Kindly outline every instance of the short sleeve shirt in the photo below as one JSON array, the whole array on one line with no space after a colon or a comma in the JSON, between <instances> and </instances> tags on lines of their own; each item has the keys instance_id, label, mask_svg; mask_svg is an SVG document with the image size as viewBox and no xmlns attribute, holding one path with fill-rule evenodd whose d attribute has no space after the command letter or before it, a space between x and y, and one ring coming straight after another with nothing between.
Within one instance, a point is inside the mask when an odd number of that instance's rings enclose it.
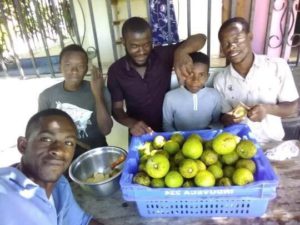
<instances>
[{"instance_id":1,"label":"short sleeve shirt","mask_svg":"<svg viewBox=\"0 0 300 225\"><path fill-rule=\"evenodd\" d=\"M128 116L132 117L138 120L142 120L151 127L154 131L162 131L162 106L165 93L170 89L171 75L173 64L173 57L175 49L177 48L179 44L166 46L161 46L153 48L149 57L147 67L144 78L142 78L136 70L131 66L129 56L124 56L113 64L111 66L108 71L108 87L112 98L112 102L122 101L125 100L126 108Z\"/></svg>"},{"instance_id":2,"label":"short sleeve shirt","mask_svg":"<svg viewBox=\"0 0 300 225\"><path fill-rule=\"evenodd\" d=\"M289 101L294 101L299 97L291 71L287 63L282 58L270 58L264 55L255 55L254 62L246 77L244 78L233 68L231 64L216 76L214 80L214 87L220 92L223 99L222 104L222 112L225 113L230 111L240 103L238 102L242 102L249 106L253 106L257 104L277 104L277 102ZM262 122L253 122L248 119L244 122L248 124L258 141L263 142L283 140L284 132L280 117L268 114Z\"/></svg>"},{"instance_id":3,"label":"short sleeve shirt","mask_svg":"<svg viewBox=\"0 0 300 225\"><path fill-rule=\"evenodd\" d=\"M74 198L69 184L66 178L62 177L58 180L52 194L54 206L50 199L47 198L45 190L26 177L21 171L13 167L8 167L4 168L0 168L0 224L11 225L64 225L68 224L77 225L88 225L92 217L86 213L79 207Z\"/></svg>"},{"instance_id":4,"label":"short sleeve shirt","mask_svg":"<svg viewBox=\"0 0 300 225\"><path fill-rule=\"evenodd\" d=\"M39 96L39 111L50 108L57 108L62 110L66 112L71 116L75 123L77 127L79 140L89 145L93 148L99 147L107 145L106 138L101 132L98 126L96 116L96 111L95 106L94 97L91 90L89 81L84 80L79 90L71 92L64 90L63 82L54 85L44 90ZM110 112L111 105L111 101L109 92L107 88L104 88L104 95L105 101L108 111Z\"/></svg>"}]
</instances>

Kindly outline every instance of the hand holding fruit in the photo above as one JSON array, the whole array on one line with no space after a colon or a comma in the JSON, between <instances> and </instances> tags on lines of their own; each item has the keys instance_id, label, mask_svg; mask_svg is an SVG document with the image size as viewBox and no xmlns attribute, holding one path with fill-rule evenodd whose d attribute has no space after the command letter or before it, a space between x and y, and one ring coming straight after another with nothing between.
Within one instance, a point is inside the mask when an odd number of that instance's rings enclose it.
<instances>
[{"instance_id":1,"label":"hand holding fruit","mask_svg":"<svg viewBox=\"0 0 300 225\"><path fill-rule=\"evenodd\" d=\"M249 109L250 111L250 107L249 107L241 102L234 108L234 109L229 112L225 114L223 114L222 119L223 124L227 126L228 125L229 125L242 122L246 117L248 112Z\"/></svg>"},{"instance_id":2,"label":"hand holding fruit","mask_svg":"<svg viewBox=\"0 0 300 225\"><path fill-rule=\"evenodd\" d=\"M244 117L242 117L236 118L232 113L232 111L228 113L224 113L221 118L222 123L226 126L242 122L244 119Z\"/></svg>"},{"instance_id":3,"label":"hand holding fruit","mask_svg":"<svg viewBox=\"0 0 300 225\"><path fill-rule=\"evenodd\" d=\"M247 116L248 109L249 111L250 109L251 108L247 106L241 102L232 110L233 117L234 116L236 118L243 118Z\"/></svg>"},{"instance_id":4,"label":"hand holding fruit","mask_svg":"<svg viewBox=\"0 0 300 225\"><path fill-rule=\"evenodd\" d=\"M137 122L133 124L133 126L129 128L131 135L135 136L139 136L147 133L151 133L153 132L152 128L147 125L147 124L142 121L137 121Z\"/></svg>"}]
</instances>

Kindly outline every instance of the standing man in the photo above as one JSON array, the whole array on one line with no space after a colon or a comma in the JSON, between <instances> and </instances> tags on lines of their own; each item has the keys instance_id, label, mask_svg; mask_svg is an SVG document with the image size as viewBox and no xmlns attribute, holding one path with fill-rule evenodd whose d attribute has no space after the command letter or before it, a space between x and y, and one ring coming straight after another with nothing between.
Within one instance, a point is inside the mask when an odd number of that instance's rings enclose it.
<instances>
[{"instance_id":1,"label":"standing man","mask_svg":"<svg viewBox=\"0 0 300 225\"><path fill-rule=\"evenodd\" d=\"M30 119L27 125L24 137L19 137L17 144L18 150L22 155L21 162L9 167L0 168L0 224L11 225L80 225L102 225L95 220L81 209L76 202L73 196L70 184L62 174L66 171L70 164L74 154L76 144L77 134L76 126L70 116L66 113L57 109L47 109L36 114Z\"/></svg>"},{"instance_id":2,"label":"standing man","mask_svg":"<svg viewBox=\"0 0 300 225\"><path fill-rule=\"evenodd\" d=\"M174 45L164 46L152 47L152 37L150 25L144 19L137 17L133 17L124 22L122 29L122 41L126 51L126 55L111 65L108 72L108 85L112 98L112 113L114 118L120 123L129 128L130 134L135 136L140 135L154 131L158 132L162 130L162 107L165 94L170 88L171 78L171 73L174 65L176 74L178 75L181 84L185 76L188 76L192 69L193 63L189 53L195 52L204 46L206 39L205 35L201 34L194 35L190 37L185 41Z\"/></svg>"},{"instance_id":3,"label":"standing man","mask_svg":"<svg viewBox=\"0 0 300 225\"><path fill-rule=\"evenodd\" d=\"M221 46L226 58L230 63L223 71L218 74L214 80L214 86L221 94L223 98L222 110L223 114L221 120L224 125L228 125L241 122L247 123L258 141L263 144L275 141L281 141L284 136L284 132L281 121L281 117L287 117L297 112L298 106L298 94L290 68L284 59L278 58L271 58L265 55L258 55L253 53L251 45L252 38L252 34L249 29L249 25L245 19L237 17L230 19L223 23L219 31L219 39ZM240 103L247 105L247 117L235 117L232 111Z\"/></svg>"}]
</instances>

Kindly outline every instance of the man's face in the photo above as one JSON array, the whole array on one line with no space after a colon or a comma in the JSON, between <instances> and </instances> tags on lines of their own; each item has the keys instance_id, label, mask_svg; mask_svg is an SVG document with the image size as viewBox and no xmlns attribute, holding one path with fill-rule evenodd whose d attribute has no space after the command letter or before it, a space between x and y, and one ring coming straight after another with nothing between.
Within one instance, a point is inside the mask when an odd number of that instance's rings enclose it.
<instances>
[{"instance_id":1,"label":"man's face","mask_svg":"<svg viewBox=\"0 0 300 225\"><path fill-rule=\"evenodd\" d=\"M250 33L247 34L242 28L242 25L238 23L233 23L222 32L220 37L220 41L223 52L224 53L226 58L233 64L238 64L242 62L248 57L252 55L252 49L251 44L252 38L252 34Z\"/></svg>"},{"instance_id":2,"label":"man's face","mask_svg":"<svg viewBox=\"0 0 300 225\"><path fill-rule=\"evenodd\" d=\"M75 51L68 51L63 54L61 61L61 66L60 64L61 71L65 79L65 86L68 87L79 87L87 71L88 67L88 61L85 54L81 52Z\"/></svg>"},{"instance_id":3,"label":"man's face","mask_svg":"<svg viewBox=\"0 0 300 225\"><path fill-rule=\"evenodd\" d=\"M22 171L31 179L38 184L52 183L57 181L58 179L69 166L74 154L76 143L76 129L70 121L61 116L48 116L40 119L39 123L27 138L21 137L18 140L18 148L22 155Z\"/></svg>"},{"instance_id":4,"label":"man's face","mask_svg":"<svg viewBox=\"0 0 300 225\"><path fill-rule=\"evenodd\" d=\"M126 50L127 55L131 58L133 64L138 67L141 67L146 65L148 58L152 49L152 39L151 32L152 31L148 30L142 33L131 32L127 32L123 38L123 43Z\"/></svg>"},{"instance_id":5,"label":"man's face","mask_svg":"<svg viewBox=\"0 0 300 225\"><path fill-rule=\"evenodd\" d=\"M192 73L185 81L185 86L189 91L193 93L197 93L199 90L203 88L208 78L208 67L206 64L198 63L194 63Z\"/></svg>"}]
</instances>

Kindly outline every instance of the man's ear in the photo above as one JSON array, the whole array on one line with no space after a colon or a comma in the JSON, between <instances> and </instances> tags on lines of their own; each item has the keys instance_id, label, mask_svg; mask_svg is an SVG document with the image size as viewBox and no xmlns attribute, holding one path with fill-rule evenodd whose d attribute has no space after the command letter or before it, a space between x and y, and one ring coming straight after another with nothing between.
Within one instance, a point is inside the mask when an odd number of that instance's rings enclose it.
<instances>
[{"instance_id":1,"label":"man's ear","mask_svg":"<svg viewBox=\"0 0 300 225\"><path fill-rule=\"evenodd\" d=\"M27 139L24 137L19 137L17 141L17 145L19 152L23 155L25 152L27 145Z\"/></svg>"}]
</instances>

